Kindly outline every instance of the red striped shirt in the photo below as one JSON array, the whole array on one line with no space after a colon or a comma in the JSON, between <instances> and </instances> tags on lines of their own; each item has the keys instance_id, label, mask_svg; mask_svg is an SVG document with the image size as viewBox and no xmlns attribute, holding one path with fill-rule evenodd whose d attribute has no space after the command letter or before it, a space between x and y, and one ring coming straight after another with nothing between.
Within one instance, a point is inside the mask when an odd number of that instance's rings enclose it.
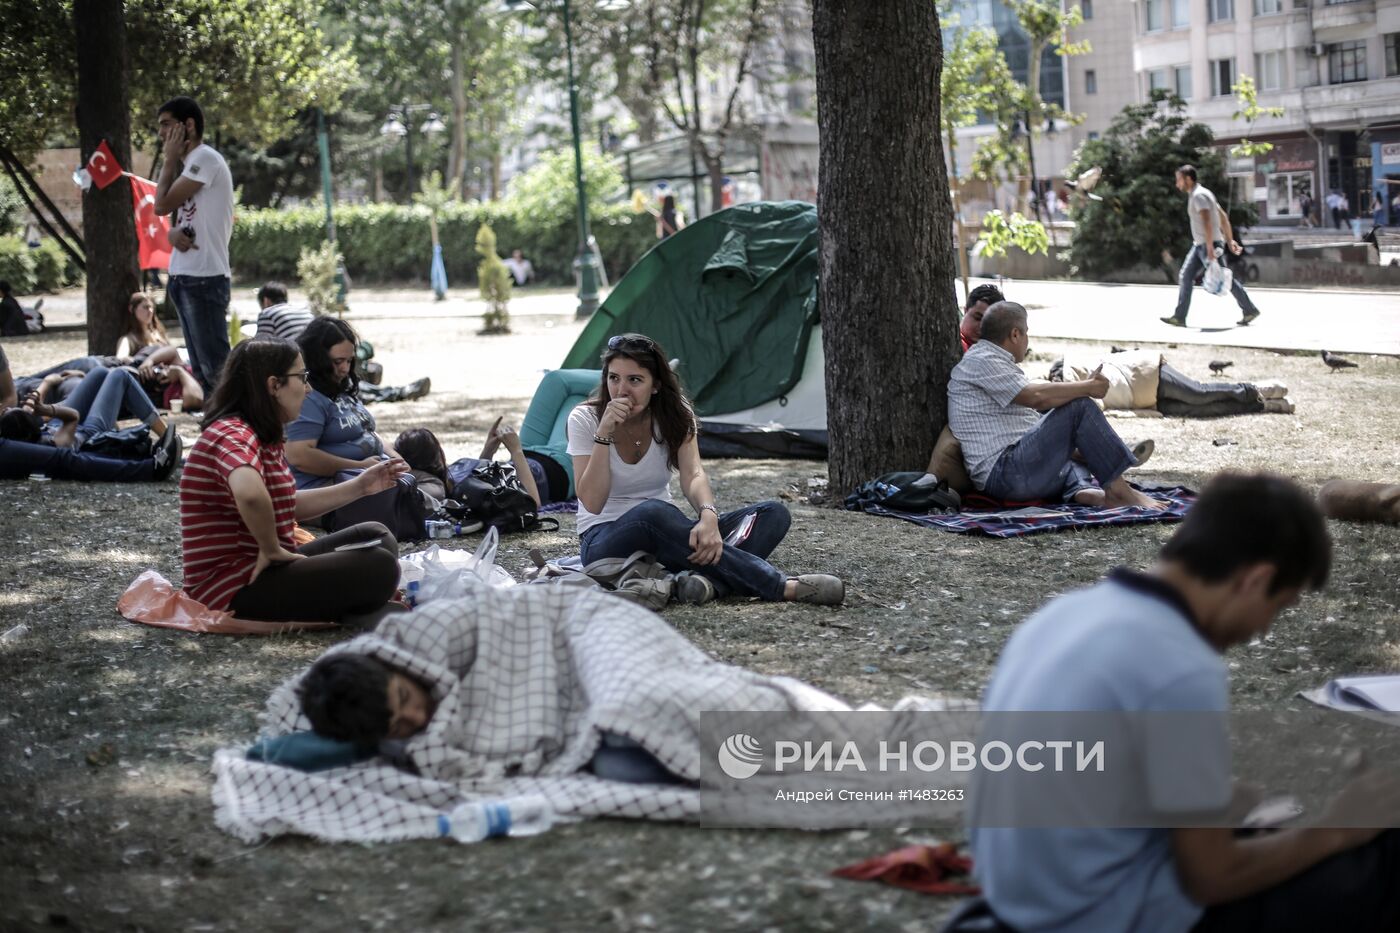
<instances>
[{"instance_id":1,"label":"red striped shirt","mask_svg":"<svg viewBox=\"0 0 1400 933\"><path fill-rule=\"evenodd\" d=\"M296 488L282 443L263 445L247 423L236 417L222 418L204 429L187 456L180 481L180 507L185 591L193 598L214 610L227 610L235 593L246 584L258 557L259 547L241 518L227 481L234 469L249 466L259 472L271 498L279 541L286 550L296 550L292 532L295 524Z\"/></svg>"}]
</instances>

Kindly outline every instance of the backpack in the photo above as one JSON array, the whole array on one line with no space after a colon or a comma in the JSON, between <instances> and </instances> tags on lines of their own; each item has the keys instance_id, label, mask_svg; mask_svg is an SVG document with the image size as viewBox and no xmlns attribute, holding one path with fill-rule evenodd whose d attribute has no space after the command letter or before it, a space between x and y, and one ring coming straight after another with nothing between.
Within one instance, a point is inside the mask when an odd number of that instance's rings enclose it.
<instances>
[{"instance_id":1,"label":"backpack","mask_svg":"<svg viewBox=\"0 0 1400 933\"><path fill-rule=\"evenodd\" d=\"M144 423L127 428L110 430L88 437L79 448L81 452L109 458L128 460L140 460L150 458L153 453L153 443L149 429Z\"/></svg>"},{"instance_id":2,"label":"backpack","mask_svg":"<svg viewBox=\"0 0 1400 933\"><path fill-rule=\"evenodd\" d=\"M540 524L535 501L519 482L513 465L504 462L480 461L464 475L449 467L449 478L453 481L450 492L453 503L443 505L455 517L478 521L502 531L530 531Z\"/></svg>"},{"instance_id":3,"label":"backpack","mask_svg":"<svg viewBox=\"0 0 1400 933\"><path fill-rule=\"evenodd\" d=\"M862 484L845 499L845 509L855 511L863 511L868 505L877 505L890 510L926 514L933 512L958 512L961 507L961 496L948 486L947 481L941 479L935 484L917 486L911 485L925 474L918 472L892 472Z\"/></svg>"}]
</instances>

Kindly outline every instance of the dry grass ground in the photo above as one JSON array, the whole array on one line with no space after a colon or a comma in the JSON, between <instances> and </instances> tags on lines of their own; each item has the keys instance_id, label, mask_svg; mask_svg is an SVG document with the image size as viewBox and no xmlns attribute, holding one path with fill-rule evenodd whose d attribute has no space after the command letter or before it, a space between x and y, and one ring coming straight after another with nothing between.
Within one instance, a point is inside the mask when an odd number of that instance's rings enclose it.
<instances>
[{"instance_id":1,"label":"dry grass ground","mask_svg":"<svg viewBox=\"0 0 1400 933\"><path fill-rule=\"evenodd\" d=\"M832 868L930 835L889 830L850 833L746 832L603 821L564 827L537 838L471 847L425 842L371 847L325 846L289 838L250 848L217 831L212 821L208 767L213 749L252 738L258 710L272 687L341 637L327 634L265 639L200 637L131 625L114 615L113 603L127 582L146 566L179 577L175 484L93 486L5 481L0 488L7 558L0 568L0 630L24 621L30 633L0 650L0 928L114 930L324 929L926 930L949 908L949 901L828 877ZM1108 529L1003 542L953 536L895 521L813 507L799 497L824 468L814 463L735 461L710 464L721 503L787 496L796 521L775 559L787 569L835 572L849 581L847 605L837 610L743 602L668 610L667 620L715 657L766 672L795 675L852 700L890 701L910 691L977 695L1013 626L1050 595L1091 582L1112 565L1148 563L1170 527ZM1232 378L1278 378L1292 386L1298 414L1203 421L1116 421L1129 440L1154 436L1158 448L1142 479L1198 486L1221 469L1274 469L1314 487L1332 476L1400 479L1400 360L1363 356L1359 370L1333 376L1313 357L1186 347L1165 351L1179 369L1204 378L1211 358L1233 358ZM1400 668L1400 530L1333 523L1338 559L1330 588L1286 613L1267 639L1233 652L1234 700L1241 707L1290 705L1296 691L1347 671ZM518 336L491 343L472 336L466 321L436 320L364 321L393 381L431 373L438 391L424 401L375 408L386 434L422 422L437 428L453 457L473 453L494 415L523 413L534 371L558 360L572 338L562 321L518 320ZM49 335L5 345L17 373L82 353L78 335ZM501 563L518 573L529 546L560 555L577 546L568 518L560 532L507 539ZM1064 346L1037 341L1034 375ZM188 440L196 429L188 416L179 424Z\"/></svg>"}]
</instances>

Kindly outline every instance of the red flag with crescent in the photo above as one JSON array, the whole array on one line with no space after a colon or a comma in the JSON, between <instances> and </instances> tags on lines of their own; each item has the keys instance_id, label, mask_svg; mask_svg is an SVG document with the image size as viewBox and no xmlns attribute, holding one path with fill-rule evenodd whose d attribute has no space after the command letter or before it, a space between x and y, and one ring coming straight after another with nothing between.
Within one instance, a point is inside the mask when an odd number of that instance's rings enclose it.
<instances>
[{"instance_id":1,"label":"red flag with crescent","mask_svg":"<svg viewBox=\"0 0 1400 933\"><path fill-rule=\"evenodd\" d=\"M86 167L93 181L99 189L104 189L122 175L123 171L116 158L104 139L99 144L88 160Z\"/></svg>"},{"instance_id":2,"label":"red flag with crescent","mask_svg":"<svg viewBox=\"0 0 1400 933\"><path fill-rule=\"evenodd\" d=\"M156 214L154 208L156 193L156 183L132 174L128 174L132 190L135 216L135 224L139 246L139 269L168 269L171 252L167 234L170 227L169 217Z\"/></svg>"}]
</instances>

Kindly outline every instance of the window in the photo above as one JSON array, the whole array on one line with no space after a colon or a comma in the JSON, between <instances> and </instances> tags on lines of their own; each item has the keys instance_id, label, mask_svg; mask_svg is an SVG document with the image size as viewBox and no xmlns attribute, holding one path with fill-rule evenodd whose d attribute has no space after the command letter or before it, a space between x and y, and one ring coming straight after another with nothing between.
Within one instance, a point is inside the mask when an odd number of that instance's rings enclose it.
<instances>
[{"instance_id":1,"label":"window","mask_svg":"<svg viewBox=\"0 0 1400 933\"><path fill-rule=\"evenodd\" d=\"M1277 14L1283 12L1283 0L1255 0L1254 9L1256 15L1266 15Z\"/></svg>"},{"instance_id":2,"label":"window","mask_svg":"<svg viewBox=\"0 0 1400 933\"><path fill-rule=\"evenodd\" d=\"M1100 134L1095 131L1090 131L1087 138L1090 140L1096 140L1100 138Z\"/></svg>"},{"instance_id":3,"label":"window","mask_svg":"<svg viewBox=\"0 0 1400 933\"><path fill-rule=\"evenodd\" d=\"M1283 87L1283 53L1279 51L1256 53L1255 61L1256 81L1257 89L1261 91L1272 90L1277 90Z\"/></svg>"},{"instance_id":4,"label":"window","mask_svg":"<svg viewBox=\"0 0 1400 933\"><path fill-rule=\"evenodd\" d=\"M1172 0L1171 8L1172 14L1172 26L1175 28L1189 26L1189 14L1190 0Z\"/></svg>"},{"instance_id":5,"label":"window","mask_svg":"<svg viewBox=\"0 0 1400 933\"><path fill-rule=\"evenodd\" d=\"M1400 33L1392 33L1385 36L1385 73L1387 77L1400 75Z\"/></svg>"},{"instance_id":6,"label":"window","mask_svg":"<svg viewBox=\"0 0 1400 933\"><path fill-rule=\"evenodd\" d=\"M1084 78L1085 82L1085 95L1093 95L1097 94L1097 84L1096 71L1092 69L1085 70Z\"/></svg>"},{"instance_id":7,"label":"window","mask_svg":"<svg viewBox=\"0 0 1400 933\"><path fill-rule=\"evenodd\" d=\"M1173 85L1175 93L1184 100L1190 100L1192 96L1192 67L1188 66L1177 66L1173 68Z\"/></svg>"},{"instance_id":8,"label":"window","mask_svg":"<svg viewBox=\"0 0 1400 933\"><path fill-rule=\"evenodd\" d=\"M1144 32L1160 31L1165 27L1164 15L1164 5L1167 0L1144 0Z\"/></svg>"},{"instance_id":9,"label":"window","mask_svg":"<svg viewBox=\"0 0 1400 933\"><path fill-rule=\"evenodd\" d=\"M1211 75L1211 96L1216 97L1223 97L1232 95L1232 88L1235 82L1235 58L1214 60L1210 61Z\"/></svg>"},{"instance_id":10,"label":"window","mask_svg":"<svg viewBox=\"0 0 1400 933\"><path fill-rule=\"evenodd\" d=\"M1209 19L1212 23L1217 22L1234 20L1234 0L1207 0Z\"/></svg>"},{"instance_id":11,"label":"window","mask_svg":"<svg viewBox=\"0 0 1400 933\"><path fill-rule=\"evenodd\" d=\"M1147 72L1146 76L1147 88L1147 98L1150 99L1153 91L1168 88L1168 72L1164 69L1158 69Z\"/></svg>"},{"instance_id":12,"label":"window","mask_svg":"<svg viewBox=\"0 0 1400 933\"><path fill-rule=\"evenodd\" d=\"M1081 0L1080 8L1081 7L1082 18L1086 21L1093 19L1093 5L1092 0Z\"/></svg>"},{"instance_id":13,"label":"window","mask_svg":"<svg viewBox=\"0 0 1400 933\"><path fill-rule=\"evenodd\" d=\"M1360 40L1331 44L1327 48L1329 84L1349 83L1367 80L1365 41Z\"/></svg>"},{"instance_id":14,"label":"window","mask_svg":"<svg viewBox=\"0 0 1400 933\"><path fill-rule=\"evenodd\" d=\"M1309 172L1302 173L1284 173L1267 175L1267 210L1269 218L1294 218L1302 216L1301 201L1304 196L1312 197L1313 175Z\"/></svg>"}]
</instances>

